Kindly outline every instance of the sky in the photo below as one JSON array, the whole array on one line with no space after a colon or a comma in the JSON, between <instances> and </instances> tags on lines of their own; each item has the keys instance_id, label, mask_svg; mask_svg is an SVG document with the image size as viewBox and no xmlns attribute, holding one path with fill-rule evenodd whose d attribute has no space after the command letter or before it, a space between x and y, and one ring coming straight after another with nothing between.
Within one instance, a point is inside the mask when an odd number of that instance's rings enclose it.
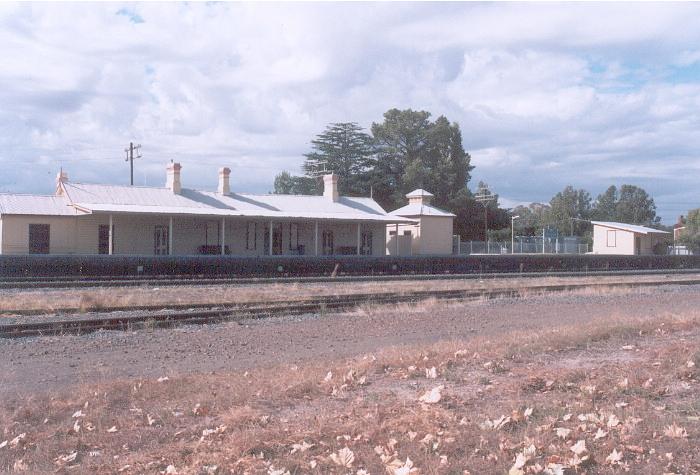
<instances>
[{"instance_id":1,"label":"sky","mask_svg":"<svg viewBox=\"0 0 700 475\"><path fill-rule=\"evenodd\" d=\"M458 123L474 168L470 189L483 179L501 197L501 205L548 201L567 185L586 189L595 197L610 185L633 184L645 188L655 198L658 213L668 225L700 202L700 3L70 3L0 4L0 192L53 193L56 173L63 167L73 182L129 184L129 169L124 150L130 141L141 144L142 157L135 160L135 185L163 186L168 161L181 162L183 187L215 190L218 167L229 166L234 191L269 192L276 174L284 170L299 174L310 141L330 123L355 121L367 129L391 108L425 110Z\"/></svg>"}]
</instances>

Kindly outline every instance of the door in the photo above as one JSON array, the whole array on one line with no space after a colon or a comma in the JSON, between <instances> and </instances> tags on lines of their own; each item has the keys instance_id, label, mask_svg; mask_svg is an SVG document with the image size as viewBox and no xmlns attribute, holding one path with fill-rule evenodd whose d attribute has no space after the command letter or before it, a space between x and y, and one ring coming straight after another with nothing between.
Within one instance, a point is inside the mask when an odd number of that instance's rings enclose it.
<instances>
[{"instance_id":1,"label":"door","mask_svg":"<svg viewBox=\"0 0 700 475\"><path fill-rule=\"evenodd\" d=\"M109 254L109 225L99 225L98 234L98 254ZM114 249L114 224L112 227L112 246Z\"/></svg>"},{"instance_id":2,"label":"door","mask_svg":"<svg viewBox=\"0 0 700 475\"><path fill-rule=\"evenodd\" d=\"M277 226L273 226L272 241L272 255L282 255L282 224ZM270 234L269 225L265 225L264 234L265 252L266 254L270 252Z\"/></svg>"},{"instance_id":3,"label":"door","mask_svg":"<svg viewBox=\"0 0 700 475\"><path fill-rule=\"evenodd\" d=\"M163 225L156 225L154 229L154 255L169 255L169 244L168 227Z\"/></svg>"},{"instance_id":4,"label":"door","mask_svg":"<svg viewBox=\"0 0 700 475\"><path fill-rule=\"evenodd\" d=\"M29 224L28 247L29 254L49 254L50 250L50 224Z\"/></svg>"},{"instance_id":5,"label":"door","mask_svg":"<svg viewBox=\"0 0 700 475\"><path fill-rule=\"evenodd\" d=\"M327 230L322 232L322 255L334 255L334 238L333 231Z\"/></svg>"},{"instance_id":6,"label":"door","mask_svg":"<svg viewBox=\"0 0 700 475\"><path fill-rule=\"evenodd\" d=\"M641 237L639 236L635 236L635 253L636 255L640 255L641 253Z\"/></svg>"}]
</instances>

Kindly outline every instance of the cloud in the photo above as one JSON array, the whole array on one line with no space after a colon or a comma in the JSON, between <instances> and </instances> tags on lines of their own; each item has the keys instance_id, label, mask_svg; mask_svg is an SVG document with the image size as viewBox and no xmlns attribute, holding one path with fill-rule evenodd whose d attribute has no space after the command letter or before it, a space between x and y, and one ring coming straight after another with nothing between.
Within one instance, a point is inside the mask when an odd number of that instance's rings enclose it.
<instances>
[{"instance_id":1,"label":"cloud","mask_svg":"<svg viewBox=\"0 0 700 475\"><path fill-rule=\"evenodd\" d=\"M545 201L569 183L597 194L613 183L639 183L652 193L666 222L674 220L679 206L700 207L700 193L687 171L700 169L700 78L697 74L700 6L693 4L520 4L516 3L394 4L109 3L105 4L0 4L0 104L0 161L7 172L0 175L0 191L52 192L55 171L63 165L75 180L125 183L129 176L123 150L130 140L142 144L143 156L136 165L136 183L161 184L164 164L172 159L182 161L185 186L214 188L217 166L231 166L233 187L242 191L269 191L275 174L284 169L298 172L310 140L331 121L356 121L367 128L391 107L425 109L459 123L475 165L474 182L484 178L507 203Z\"/></svg>"}]
</instances>

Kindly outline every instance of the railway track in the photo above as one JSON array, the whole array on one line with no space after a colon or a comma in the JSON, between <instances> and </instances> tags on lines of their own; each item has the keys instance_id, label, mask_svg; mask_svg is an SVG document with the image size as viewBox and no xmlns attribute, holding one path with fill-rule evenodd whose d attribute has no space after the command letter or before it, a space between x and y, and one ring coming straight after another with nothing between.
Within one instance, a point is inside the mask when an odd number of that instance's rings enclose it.
<instances>
[{"instance_id":1,"label":"railway track","mask_svg":"<svg viewBox=\"0 0 700 475\"><path fill-rule=\"evenodd\" d=\"M700 269L690 269L606 270L565 272L557 271L527 272L476 273L464 274L407 274L347 276L285 277L245 278L191 276L131 277L110 277L106 276L78 278L69 277L6 278L0 280L0 290L42 289L113 287L160 286L196 286L219 285L248 285L281 283L365 282L369 281L442 280L490 279L501 278L573 277L594 276L659 275L677 275L700 274Z\"/></svg>"},{"instance_id":2,"label":"railway track","mask_svg":"<svg viewBox=\"0 0 700 475\"><path fill-rule=\"evenodd\" d=\"M444 301L457 300L489 299L521 296L523 292L530 294L613 287L628 288L668 285L700 285L700 276L696 279L666 279L654 281L556 284L529 286L522 288L481 289L477 290L432 290L395 293L391 292L320 297L290 302L259 302L235 305L227 304L181 305L155 311L151 308L129 309L139 311L125 315L110 314L108 309L101 309L102 314L86 318L71 317L43 322L27 322L0 324L0 338L11 338L71 334L83 334L101 330L129 330L170 327L178 325L217 323L239 321L244 319L309 314L351 309L365 304L374 305L412 303L432 298Z\"/></svg>"}]
</instances>

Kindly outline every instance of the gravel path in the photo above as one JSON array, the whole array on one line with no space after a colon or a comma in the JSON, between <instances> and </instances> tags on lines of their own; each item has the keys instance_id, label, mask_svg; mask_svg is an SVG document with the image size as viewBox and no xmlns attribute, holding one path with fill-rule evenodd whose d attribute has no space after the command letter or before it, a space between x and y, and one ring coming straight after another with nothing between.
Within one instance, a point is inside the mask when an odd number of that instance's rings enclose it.
<instances>
[{"instance_id":1,"label":"gravel path","mask_svg":"<svg viewBox=\"0 0 700 475\"><path fill-rule=\"evenodd\" d=\"M456 339L466 339L476 336L493 336L516 329L549 328L617 316L647 318L663 315L697 311L700 307L700 286L666 286L652 289L637 289L605 295L568 294L467 303L460 305L427 307L420 311L408 311L409 307L392 307L366 312L273 318L215 325L193 326L159 330L130 332L101 331L91 335L0 340L0 397L22 396L79 384L142 377L153 378L168 375L231 371L280 364L292 364L314 359L335 359L365 354L395 345L427 344Z\"/></svg>"}]
</instances>

